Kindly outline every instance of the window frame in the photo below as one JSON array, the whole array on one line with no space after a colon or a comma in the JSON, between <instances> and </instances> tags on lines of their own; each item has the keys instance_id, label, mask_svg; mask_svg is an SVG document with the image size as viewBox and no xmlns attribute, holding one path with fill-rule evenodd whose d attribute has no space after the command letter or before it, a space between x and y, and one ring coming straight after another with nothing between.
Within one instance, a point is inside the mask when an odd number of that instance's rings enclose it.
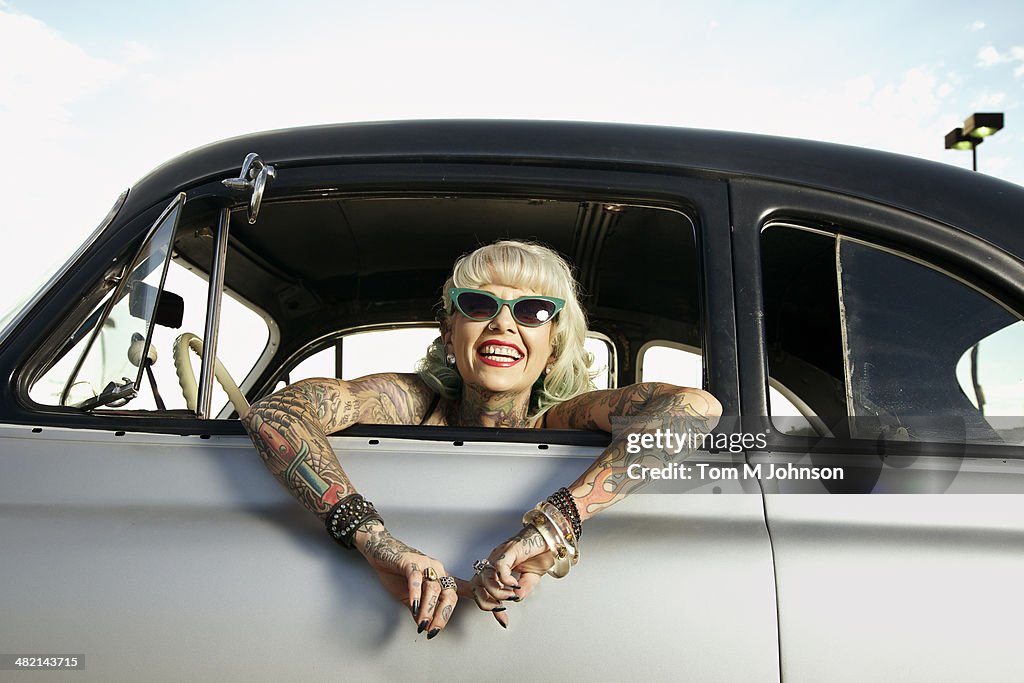
<instances>
[{"instance_id":1,"label":"window frame","mask_svg":"<svg viewBox=\"0 0 1024 683\"><path fill-rule=\"evenodd\" d=\"M693 225L699 268L701 332L708 348L718 348L717 362L710 364L708 383L725 406L737 406L739 391L735 352L735 329L729 325L708 325L708 310L724 311L724 320L731 320L734 301L731 250L728 232L728 197L725 182L696 174L676 174L663 168L593 167L585 161L567 159L556 165L495 165L485 161L466 163L399 162L395 163L298 164L280 174L264 199L265 203L325 197L325 187L332 188L329 193L374 196L399 193L411 195L462 194L523 196L578 201L583 198L673 210L685 215ZM53 349L55 326L65 319L74 298L93 287L114 254L134 254L141 239L139 223L151 224L160 210L154 204L131 216L120 216L83 257L65 281L46 291L30 317L33 323L15 330L11 340L19 350L0 358L12 368L15 401L3 402L5 422L62 427L192 435L243 434L240 423L232 420L202 420L192 415L138 414L128 411L106 411L101 415L84 415L73 409L35 405L27 400L26 378L48 343ZM216 204L228 198L217 179L186 189L188 200ZM251 390L267 391L267 370L258 378L254 372L243 382ZM616 352L617 372L627 371ZM499 440L515 440L516 434L507 434ZM233 211L243 207L234 199Z\"/></svg>"},{"instance_id":2,"label":"window frame","mask_svg":"<svg viewBox=\"0 0 1024 683\"><path fill-rule=\"evenodd\" d=\"M772 425L768 408L767 388L769 380L764 319L760 245L764 229L770 225L788 224L813 232L836 234L911 260L953 278L986 296L1019 318L1024 317L1024 261L971 234L919 215L864 199L816 189L754 179L738 179L730 182L734 229L733 237L737 280L747 284L745 296L737 300L738 332L743 348L740 354L742 422L744 431L766 433L768 450L783 453L807 453L811 447L824 452L879 456L877 441L842 437L800 437L783 434ZM886 452L893 455L963 457L968 450L971 457L1024 459L1024 447L1011 444L996 444L932 442L886 442Z\"/></svg>"}]
</instances>

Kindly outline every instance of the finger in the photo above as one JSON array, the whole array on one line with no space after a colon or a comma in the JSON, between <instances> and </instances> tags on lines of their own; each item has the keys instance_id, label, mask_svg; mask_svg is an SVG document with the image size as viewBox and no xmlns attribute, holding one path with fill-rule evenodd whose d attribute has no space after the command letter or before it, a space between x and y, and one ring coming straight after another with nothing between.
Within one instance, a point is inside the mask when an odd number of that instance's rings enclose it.
<instances>
[{"instance_id":1,"label":"finger","mask_svg":"<svg viewBox=\"0 0 1024 683\"><path fill-rule=\"evenodd\" d=\"M481 585L493 596L499 600L509 599L514 596L513 587L517 585L516 579L512 576L510 571L505 572L509 578L507 581L503 581L499 578L498 571L498 566L485 568L479 575ZM499 560L501 562L506 562L508 558Z\"/></svg>"},{"instance_id":2,"label":"finger","mask_svg":"<svg viewBox=\"0 0 1024 683\"><path fill-rule=\"evenodd\" d=\"M502 606L500 601L496 599L481 586L475 585L472 590L472 596L474 601L481 610L493 612L497 608L501 608Z\"/></svg>"},{"instance_id":3,"label":"finger","mask_svg":"<svg viewBox=\"0 0 1024 683\"><path fill-rule=\"evenodd\" d=\"M520 575L519 580L519 584L520 588L515 591L517 597L521 600L529 596L540 582L542 575L535 573L527 572Z\"/></svg>"},{"instance_id":4,"label":"finger","mask_svg":"<svg viewBox=\"0 0 1024 683\"><path fill-rule=\"evenodd\" d=\"M422 633L428 626L434 615L440 596L440 584L435 580L427 580L424 577L421 590L419 611L417 618L418 632ZM439 571L435 566L434 569L438 576L443 575L443 568Z\"/></svg>"},{"instance_id":5,"label":"finger","mask_svg":"<svg viewBox=\"0 0 1024 683\"><path fill-rule=\"evenodd\" d=\"M407 584L410 610L415 622L419 623L420 620L418 616L420 612L423 577L418 565L412 564L407 574Z\"/></svg>"},{"instance_id":6,"label":"finger","mask_svg":"<svg viewBox=\"0 0 1024 683\"><path fill-rule=\"evenodd\" d=\"M492 611L495 619L502 628L508 629L509 618L506 611L504 607L500 607L493 610Z\"/></svg>"},{"instance_id":7,"label":"finger","mask_svg":"<svg viewBox=\"0 0 1024 683\"><path fill-rule=\"evenodd\" d=\"M433 638L446 626L449 621L458 601L458 596L455 590L445 589L441 589L436 609L432 620L429 626L429 630L427 636L428 640Z\"/></svg>"},{"instance_id":8,"label":"finger","mask_svg":"<svg viewBox=\"0 0 1024 683\"><path fill-rule=\"evenodd\" d=\"M532 526L523 528L517 535L510 540L507 546L494 563L496 571L496 579L506 586L515 587L519 584L512 572L514 567L540 554L544 553L547 549L542 536L538 530Z\"/></svg>"},{"instance_id":9,"label":"finger","mask_svg":"<svg viewBox=\"0 0 1024 683\"><path fill-rule=\"evenodd\" d=\"M507 588L511 589L519 585L512 573L512 566L518 563L519 558L515 545L505 551L495 562L494 578L501 588Z\"/></svg>"}]
</instances>

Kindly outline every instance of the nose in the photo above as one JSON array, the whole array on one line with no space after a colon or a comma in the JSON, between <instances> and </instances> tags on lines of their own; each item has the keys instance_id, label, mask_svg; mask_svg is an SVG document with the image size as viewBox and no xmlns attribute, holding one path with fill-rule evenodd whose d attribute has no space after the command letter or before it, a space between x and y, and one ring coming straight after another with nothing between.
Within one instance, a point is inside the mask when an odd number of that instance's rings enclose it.
<instances>
[{"instance_id":1,"label":"nose","mask_svg":"<svg viewBox=\"0 0 1024 683\"><path fill-rule=\"evenodd\" d=\"M496 317L490 321L490 326L495 329L510 330L515 329L515 319L508 304L503 304Z\"/></svg>"}]
</instances>

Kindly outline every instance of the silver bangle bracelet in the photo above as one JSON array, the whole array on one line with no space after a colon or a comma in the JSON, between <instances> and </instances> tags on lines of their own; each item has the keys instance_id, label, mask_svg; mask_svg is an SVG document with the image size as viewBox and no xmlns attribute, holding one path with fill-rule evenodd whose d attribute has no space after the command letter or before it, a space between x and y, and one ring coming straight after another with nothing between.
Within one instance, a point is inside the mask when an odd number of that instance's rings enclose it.
<instances>
[{"instance_id":1,"label":"silver bangle bracelet","mask_svg":"<svg viewBox=\"0 0 1024 683\"><path fill-rule=\"evenodd\" d=\"M558 541L554 527L543 513L535 508L526 512L523 517L523 525L532 526L539 532L548 549L552 552L554 559L554 564L546 573L556 578L561 578L567 575L571 567L571 561L569 557L569 551L565 544Z\"/></svg>"}]
</instances>

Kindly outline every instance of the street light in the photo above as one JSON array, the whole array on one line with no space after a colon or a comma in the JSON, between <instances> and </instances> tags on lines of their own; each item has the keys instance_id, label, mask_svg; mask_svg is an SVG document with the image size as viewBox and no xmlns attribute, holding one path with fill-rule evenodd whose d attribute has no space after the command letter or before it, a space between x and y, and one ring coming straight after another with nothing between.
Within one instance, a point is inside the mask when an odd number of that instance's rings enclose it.
<instances>
[{"instance_id":1,"label":"street light","mask_svg":"<svg viewBox=\"0 0 1024 683\"><path fill-rule=\"evenodd\" d=\"M976 147L983 142L985 138L995 134L1004 127L1004 113L974 113L965 120L962 128L955 128L945 135L945 149L972 150L972 170L977 171L977 160Z\"/></svg>"},{"instance_id":2,"label":"street light","mask_svg":"<svg viewBox=\"0 0 1024 683\"><path fill-rule=\"evenodd\" d=\"M981 139L992 135L1002 129L1004 124L1004 117L1003 113L974 113L965 120L963 129L965 134L969 136Z\"/></svg>"},{"instance_id":3,"label":"street light","mask_svg":"<svg viewBox=\"0 0 1024 683\"><path fill-rule=\"evenodd\" d=\"M1004 113L974 113L965 120L962 128L956 128L946 134L944 141L945 149L972 150L972 170L977 171L977 156L976 149L985 139L1002 129L1004 125ZM978 366L979 344L972 346L970 357L971 369L971 378L980 414L984 415L985 398L978 376Z\"/></svg>"}]
</instances>

